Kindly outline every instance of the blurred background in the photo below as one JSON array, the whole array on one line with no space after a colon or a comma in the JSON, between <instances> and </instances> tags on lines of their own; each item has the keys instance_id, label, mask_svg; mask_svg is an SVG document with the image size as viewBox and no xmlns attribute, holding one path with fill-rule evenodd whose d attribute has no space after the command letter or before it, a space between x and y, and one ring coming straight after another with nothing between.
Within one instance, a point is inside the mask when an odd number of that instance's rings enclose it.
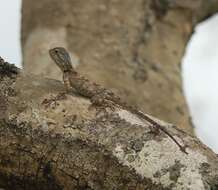
<instances>
[{"instance_id":1,"label":"blurred background","mask_svg":"<svg viewBox=\"0 0 218 190\"><path fill-rule=\"evenodd\" d=\"M218 32L218 15L213 15L196 26L192 36L188 43L182 63L182 69L183 88L190 112L193 123L195 127L195 132L199 138L216 152L218 153L218 136L217 138L218 130L218 90L217 86L218 80L218 40L217 36ZM0 55L6 60L11 63L14 63L21 68L22 59L21 52L21 0L8 0L0 2L0 21L1 27L0 34ZM71 55L78 61L77 55Z\"/></svg>"},{"instance_id":2,"label":"blurred background","mask_svg":"<svg viewBox=\"0 0 218 190\"><path fill-rule=\"evenodd\" d=\"M21 44L20 40L21 24L21 0L10 0L6 1L1 1L0 4L0 18L1 32L0 39L1 43L0 50L0 54L6 59L11 62L16 63L16 65L21 66Z\"/></svg>"}]
</instances>

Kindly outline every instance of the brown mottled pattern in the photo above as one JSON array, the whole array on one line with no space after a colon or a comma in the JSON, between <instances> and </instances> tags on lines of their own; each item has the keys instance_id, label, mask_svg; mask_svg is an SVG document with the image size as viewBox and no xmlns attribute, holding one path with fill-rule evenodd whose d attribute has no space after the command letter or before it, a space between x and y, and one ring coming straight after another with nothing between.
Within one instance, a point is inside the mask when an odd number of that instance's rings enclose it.
<instances>
[{"instance_id":1,"label":"brown mottled pattern","mask_svg":"<svg viewBox=\"0 0 218 190\"><path fill-rule=\"evenodd\" d=\"M111 91L106 89L99 85L95 83L90 82L90 81L82 76L79 75L74 69L71 62L70 56L65 48L61 47L56 47L54 48L49 50L49 53L51 57L59 68L62 70L63 74L63 78L65 85L69 88L73 88L76 92L77 93L83 96L91 99L92 103L96 104L100 104L104 102L109 102L117 105L124 109L128 110L132 113L137 115L141 118L147 121L159 130L163 131L166 134L177 144L181 151L187 154L186 150L186 146L184 146L180 145L178 141L162 126L146 115L142 112L136 109L131 106L129 106L124 102L122 102L120 98L117 96Z\"/></svg>"}]
</instances>

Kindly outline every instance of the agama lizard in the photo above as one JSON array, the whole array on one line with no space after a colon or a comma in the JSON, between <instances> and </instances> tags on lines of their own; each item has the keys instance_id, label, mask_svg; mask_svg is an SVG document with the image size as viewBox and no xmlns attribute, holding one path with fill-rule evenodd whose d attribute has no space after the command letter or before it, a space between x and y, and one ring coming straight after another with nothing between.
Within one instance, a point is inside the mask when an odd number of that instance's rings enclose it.
<instances>
[{"instance_id":1,"label":"agama lizard","mask_svg":"<svg viewBox=\"0 0 218 190\"><path fill-rule=\"evenodd\" d=\"M181 151L187 154L186 150L186 146L182 146L166 129L148 116L142 112L135 108L131 106L129 106L124 102L122 101L120 97L116 95L111 91L105 88L104 88L98 84L90 82L90 81L76 72L72 65L71 59L69 54L65 48L61 47L56 47L54 48L49 50L49 52L50 56L63 73L63 79L65 86L66 84L67 89L71 88L73 90L78 94L91 99L92 103L101 105L100 104L105 102L109 102L129 111L150 123L154 127L159 130L163 131L166 134L177 144Z\"/></svg>"}]
</instances>

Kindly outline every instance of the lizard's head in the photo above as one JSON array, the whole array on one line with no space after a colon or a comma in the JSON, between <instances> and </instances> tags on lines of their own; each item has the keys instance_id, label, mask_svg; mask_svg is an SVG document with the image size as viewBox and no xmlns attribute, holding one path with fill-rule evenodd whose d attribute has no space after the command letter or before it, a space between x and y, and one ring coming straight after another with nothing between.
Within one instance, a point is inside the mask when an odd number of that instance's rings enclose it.
<instances>
[{"instance_id":1,"label":"lizard's head","mask_svg":"<svg viewBox=\"0 0 218 190\"><path fill-rule=\"evenodd\" d=\"M60 69L64 72L66 72L72 69L73 69L70 56L66 49L62 47L56 47L54 48L49 50L50 57L51 57Z\"/></svg>"}]
</instances>

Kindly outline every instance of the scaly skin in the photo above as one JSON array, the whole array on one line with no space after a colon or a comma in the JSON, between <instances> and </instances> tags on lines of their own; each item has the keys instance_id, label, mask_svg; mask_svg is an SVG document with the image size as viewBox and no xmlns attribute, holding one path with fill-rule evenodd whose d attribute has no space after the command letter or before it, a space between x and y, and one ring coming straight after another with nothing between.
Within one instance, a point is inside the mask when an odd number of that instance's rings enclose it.
<instances>
[{"instance_id":1,"label":"scaly skin","mask_svg":"<svg viewBox=\"0 0 218 190\"><path fill-rule=\"evenodd\" d=\"M120 97L116 95L111 91L105 88L104 88L98 84L90 82L90 81L76 72L72 65L71 59L69 54L68 53L65 48L61 47L57 47L52 49L51 50L50 48L49 53L51 57L59 68L60 68L63 73L63 79L65 86L66 84L67 89L71 89L73 90L78 94L91 99L92 103L101 105L100 104L104 102L110 102L122 108L127 110L152 124L152 126L159 130L163 131L166 134L177 144L181 151L187 154L186 149L186 147L181 145L167 130L145 114L137 109L133 107L128 105L120 99Z\"/></svg>"}]
</instances>

